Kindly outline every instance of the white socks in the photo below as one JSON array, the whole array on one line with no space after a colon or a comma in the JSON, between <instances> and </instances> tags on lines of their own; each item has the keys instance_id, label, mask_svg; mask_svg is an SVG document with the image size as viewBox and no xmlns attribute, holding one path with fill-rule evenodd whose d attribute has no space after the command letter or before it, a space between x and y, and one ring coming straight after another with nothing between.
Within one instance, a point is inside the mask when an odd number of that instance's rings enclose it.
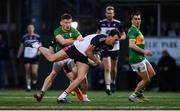
<instances>
[{"instance_id":1,"label":"white socks","mask_svg":"<svg viewBox=\"0 0 180 111\"><path fill-rule=\"evenodd\" d=\"M65 90L58 98L58 100L60 100L67 97L68 94Z\"/></svg>"},{"instance_id":2,"label":"white socks","mask_svg":"<svg viewBox=\"0 0 180 111\"><path fill-rule=\"evenodd\" d=\"M111 88L110 89L110 84L106 84L106 89L110 90Z\"/></svg>"}]
</instances>

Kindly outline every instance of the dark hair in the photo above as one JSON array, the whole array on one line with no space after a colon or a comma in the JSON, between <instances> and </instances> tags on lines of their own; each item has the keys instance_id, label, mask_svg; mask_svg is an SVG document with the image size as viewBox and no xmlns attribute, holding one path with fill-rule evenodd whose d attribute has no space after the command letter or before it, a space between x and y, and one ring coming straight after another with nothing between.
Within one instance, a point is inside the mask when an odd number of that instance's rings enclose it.
<instances>
[{"instance_id":1,"label":"dark hair","mask_svg":"<svg viewBox=\"0 0 180 111\"><path fill-rule=\"evenodd\" d=\"M73 18L72 17L70 14L66 13L65 13L61 16L61 20L68 19L68 20Z\"/></svg>"},{"instance_id":2,"label":"dark hair","mask_svg":"<svg viewBox=\"0 0 180 111\"><path fill-rule=\"evenodd\" d=\"M114 29L110 30L110 31L108 35L111 36L118 35L119 38L121 38L121 34L117 29Z\"/></svg>"},{"instance_id":3,"label":"dark hair","mask_svg":"<svg viewBox=\"0 0 180 111\"><path fill-rule=\"evenodd\" d=\"M132 20L134 16L142 15L141 14L141 12L140 11L136 11L132 13L131 16L131 20Z\"/></svg>"}]
</instances>

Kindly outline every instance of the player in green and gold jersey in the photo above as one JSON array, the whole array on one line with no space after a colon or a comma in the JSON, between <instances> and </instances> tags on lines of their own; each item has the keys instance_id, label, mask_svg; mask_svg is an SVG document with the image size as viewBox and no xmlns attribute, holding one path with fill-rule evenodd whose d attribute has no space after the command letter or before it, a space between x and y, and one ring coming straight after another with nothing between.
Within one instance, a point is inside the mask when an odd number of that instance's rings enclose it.
<instances>
[{"instance_id":1,"label":"player in green and gold jersey","mask_svg":"<svg viewBox=\"0 0 180 111\"><path fill-rule=\"evenodd\" d=\"M145 89L150 82L151 78L155 75L155 72L152 66L145 57L146 56L152 56L152 54L153 54L151 50L145 50L144 48L145 44L144 37L141 32L140 29L141 21L141 17L140 13L136 12L131 15L131 21L132 25L129 29L128 31L129 43L129 62L134 72L135 71L142 80L137 84L137 86L134 91L129 97L129 100L132 102L142 102L147 101L149 100L144 97L143 93Z\"/></svg>"},{"instance_id":2,"label":"player in green and gold jersey","mask_svg":"<svg viewBox=\"0 0 180 111\"><path fill-rule=\"evenodd\" d=\"M63 14L61 17L60 26L54 30L54 43L53 48L55 49L55 53L59 51L63 48L67 46L72 44L75 40L79 40L82 39L82 36L78 30L72 27L71 28L72 16L68 14ZM54 79L60 71L63 68L68 78L72 81L72 80L75 79L74 76L75 78L74 74L76 74L77 70L76 66L73 60L71 59L66 59L66 60L55 62L54 61L53 67L51 72L46 78L44 82L43 86L41 90L41 93L38 93L34 94L34 96L36 99L36 100L40 102L43 98L44 94L45 96L45 91L48 90L52 83ZM84 95L83 96L79 89L76 90L75 88L75 92L77 93L78 98L82 101L89 101L88 97L87 99L86 91L88 86L87 82L87 78L85 78L85 79L82 83L83 89L82 87L82 91ZM52 50L48 49L46 50L52 52L53 52Z\"/></svg>"}]
</instances>

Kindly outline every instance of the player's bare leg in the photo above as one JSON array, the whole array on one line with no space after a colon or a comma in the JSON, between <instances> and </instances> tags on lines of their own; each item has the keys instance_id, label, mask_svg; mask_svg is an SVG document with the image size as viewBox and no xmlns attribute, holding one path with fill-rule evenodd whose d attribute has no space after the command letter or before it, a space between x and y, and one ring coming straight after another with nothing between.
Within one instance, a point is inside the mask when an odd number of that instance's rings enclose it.
<instances>
[{"instance_id":1,"label":"player's bare leg","mask_svg":"<svg viewBox=\"0 0 180 111\"><path fill-rule=\"evenodd\" d=\"M137 73L141 78L142 80L138 83L136 89L135 87L134 93L133 93L129 96L129 100L133 102L143 102L143 100L139 99L138 96L139 95L141 90L144 90L149 83L150 83L150 79L147 71L143 72L137 72Z\"/></svg>"},{"instance_id":2,"label":"player's bare leg","mask_svg":"<svg viewBox=\"0 0 180 111\"><path fill-rule=\"evenodd\" d=\"M88 81L86 76L85 78L80 84L80 89L82 90L83 96L83 100L81 101L88 102L90 101L87 95L88 85Z\"/></svg>"},{"instance_id":3,"label":"player's bare leg","mask_svg":"<svg viewBox=\"0 0 180 111\"><path fill-rule=\"evenodd\" d=\"M53 81L57 75L57 72L53 70L51 72L46 78L44 82L43 86L41 90L41 93L35 93L34 96L38 102L41 102L43 98L43 96L44 96L46 91L51 87Z\"/></svg>"},{"instance_id":4,"label":"player's bare leg","mask_svg":"<svg viewBox=\"0 0 180 111\"><path fill-rule=\"evenodd\" d=\"M79 62L75 63L77 64L77 68L78 70L77 74L78 74L76 79L72 81L72 82L66 90L59 96L57 100L59 100L57 101L63 103L66 102L66 98L70 92L76 88L83 80L85 77L86 77L89 66L86 64Z\"/></svg>"},{"instance_id":5,"label":"player's bare leg","mask_svg":"<svg viewBox=\"0 0 180 111\"><path fill-rule=\"evenodd\" d=\"M41 53L47 60L51 62L55 62L63 60L67 58L68 58L68 56L64 50L63 49L59 51L56 53L52 54L52 51L48 49L50 48L48 48L42 47L41 44L40 44L36 42L28 42L30 43L25 43L26 46L30 46L30 47L38 49Z\"/></svg>"},{"instance_id":6,"label":"player's bare leg","mask_svg":"<svg viewBox=\"0 0 180 111\"><path fill-rule=\"evenodd\" d=\"M65 52L64 50L61 50L56 53L52 54L50 50L47 48L43 47L39 47L39 50L41 53L48 61L53 62L60 61L65 59L69 57L68 56Z\"/></svg>"},{"instance_id":7,"label":"player's bare leg","mask_svg":"<svg viewBox=\"0 0 180 111\"><path fill-rule=\"evenodd\" d=\"M116 60L111 59L111 66L112 64L111 69L111 76L112 80L111 87L112 85L111 89L113 93L116 91L116 84L117 70L117 65L118 61Z\"/></svg>"},{"instance_id":8,"label":"player's bare leg","mask_svg":"<svg viewBox=\"0 0 180 111\"><path fill-rule=\"evenodd\" d=\"M37 88L37 84L38 70L38 64L33 64L31 65L32 71L32 84L35 90Z\"/></svg>"},{"instance_id":9,"label":"player's bare leg","mask_svg":"<svg viewBox=\"0 0 180 111\"><path fill-rule=\"evenodd\" d=\"M73 92L72 90L71 95L75 90L76 95L78 96L79 100L86 102L89 102L90 101L87 95L88 86L88 82L87 77L80 83L80 87L79 88L77 87ZM72 69L72 73L67 73L68 78L72 78L69 80L74 81L72 80L76 79L77 75L77 69L76 64Z\"/></svg>"},{"instance_id":10,"label":"player's bare leg","mask_svg":"<svg viewBox=\"0 0 180 111\"><path fill-rule=\"evenodd\" d=\"M129 99L133 101L133 102L139 102L150 101L144 97L143 93L146 88L149 84L151 79L155 74L155 72L153 68L149 62L146 62L147 70L148 71L142 72L137 72L137 73L142 79L138 84L136 88L135 89L134 93L133 94L129 96ZM134 101L133 100L134 98Z\"/></svg>"},{"instance_id":11,"label":"player's bare leg","mask_svg":"<svg viewBox=\"0 0 180 111\"><path fill-rule=\"evenodd\" d=\"M76 95L79 100L82 101L83 99L83 94L81 90L77 87L72 91L71 92L71 93ZM70 83L78 76L76 74L77 72L77 70L76 71L76 72L73 72L73 69L72 70L72 72L66 73L67 78L68 77L71 82ZM73 67L74 69L77 69L76 67Z\"/></svg>"},{"instance_id":12,"label":"player's bare leg","mask_svg":"<svg viewBox=\"0 0 180 111\"><path fill-rule=\"evenodd\" d=\"M31 63L26 63L25 66L25 70L26 76L25 74L26 80L26 87L27 91L30 91L31 89L31 74L30 67L31 69L30 64Z\"/></svg>"},{"instance_id":13,"label":"player's bare leg","mask_svg":"<svg viewBox=\"0 0 180 111\"><path fill-rule=\"evenodd\" d=\"M102 59L102 62L104 70L104 74L106 89L106 93L109 95L111 95L111 86L110 88L111 80L111 61L110 57L106 57Z\"/></svg>"}]
</instances>

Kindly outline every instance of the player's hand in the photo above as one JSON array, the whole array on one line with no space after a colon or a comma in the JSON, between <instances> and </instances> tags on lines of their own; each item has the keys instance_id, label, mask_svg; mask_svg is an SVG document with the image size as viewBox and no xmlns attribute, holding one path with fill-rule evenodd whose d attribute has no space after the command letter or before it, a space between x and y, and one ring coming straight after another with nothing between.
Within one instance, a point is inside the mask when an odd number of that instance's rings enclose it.
<instances>
[{"instance_id":1,"label":"player's hand","mask_svg":"<svg viewBox=\"0 0 180 111\"><path fill-rule=\"evenodd\" d=\"M154 53L150 50L145 50L144 55L147 56L152 56L153 54Z\"/></svg>"},{"instance_id":2,"label":"player's hand","mask_svg":"<svg viewBox=\"0 0 180 111\"><path fill-rule=\"evenodd\" d=\"M92 66L99 66L101 63L100 56L98 54L94 54L94 55L96 58L96 60L94 61L89 58L88 59L89 64Z\"/></svg>"},{"instance_id":3,"label":"player's hand","mask_svg":"<svg viewBox=\"0 0 180 111\"><path fill-rule=\"evenodd\" d=\"M98 58L96 62L95 61L96 66L101 64L101 62Z\"/></svg>"}]
</instances>

